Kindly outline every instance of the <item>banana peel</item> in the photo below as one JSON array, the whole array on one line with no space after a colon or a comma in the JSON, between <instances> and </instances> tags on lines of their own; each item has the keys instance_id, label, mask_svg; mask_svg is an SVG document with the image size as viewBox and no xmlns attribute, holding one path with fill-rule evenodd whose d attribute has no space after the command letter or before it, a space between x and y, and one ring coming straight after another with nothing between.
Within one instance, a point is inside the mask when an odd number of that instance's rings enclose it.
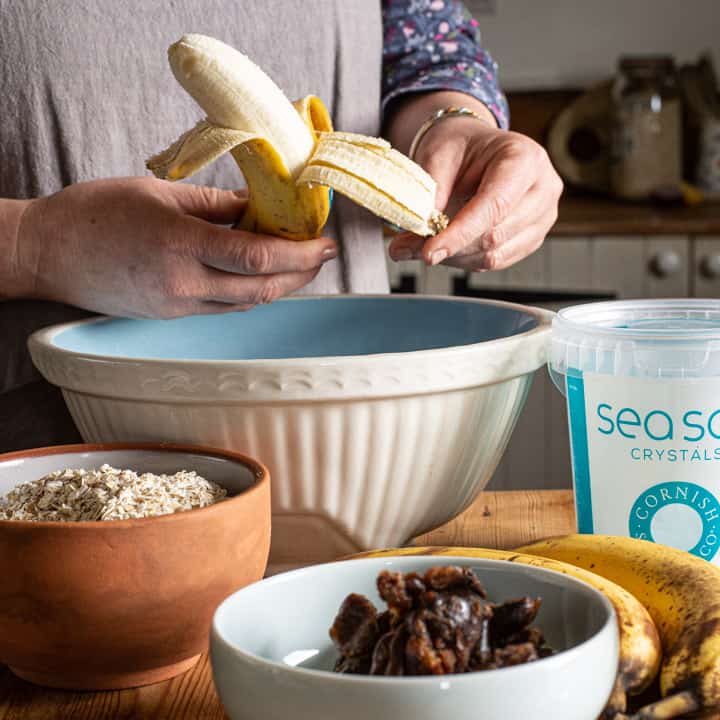
<instances>
[{"instance_id":1,"label":"banana peel","mask_svg":"<svg viewBox=\"0 0 720 720\"><path fill-rule=\"evenodd\" d=\"M237 226L242 229L258 233L266 232L292 240L302 240L317 237L326 223L330 209L330 192L328 187L296 182L287 168L283 159L269 140L256 134L217 126L204 119L183 135L167 149L149 159L146 165L156 176L174 181L189 177L227 152L231 152L247 183L249 195L248 205ZM316 96L308 96L292 104L313 134L332 132L332 123L323 103Z\"/></svg>"},{"instance_id":2,"label":"banana peel","mask_svg":"<svg viewBox=\"0 0 720 720\"><path fill-rule=\"evenodd\" d=\"M623 587L644 605L655 622L661 639L663 656L659 677L661 700L645 707L632 717L636 720L660 720L677 717L700 710L715 710L720 717L720 567L684 551L647 541L617 536L576 534L543 540L518 548L518 552L569 563L592 571Z\"/></svg>"},{"instance_id":3,"label":"banana peel","mask_svg":"<svg viewBox=\"0 0 720 720\"><path fill-rule=\"evenodd\" d=\"M238 226L244 229L300 241L319 236L328 218L332 188L394 225L424 236L435 234L447 226L448 219L435 208L436 183L422 168L379 138L334 131L328 111L320 99L311 95L291 104L272 80L243 54L218 40L200 35L187 35L169 48L169 60L176 78L206 112L208 116L162 152L151 157L145 164L159 178L175 181L186 178L230 151L245 178L249 193L248 206Z\"/></svg>"}]
</instances>

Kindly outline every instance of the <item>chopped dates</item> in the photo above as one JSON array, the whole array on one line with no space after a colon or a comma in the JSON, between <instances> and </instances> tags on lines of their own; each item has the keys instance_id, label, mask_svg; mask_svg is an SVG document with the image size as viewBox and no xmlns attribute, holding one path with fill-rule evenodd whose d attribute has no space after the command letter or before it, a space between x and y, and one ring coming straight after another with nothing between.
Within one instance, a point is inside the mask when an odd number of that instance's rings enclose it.
<instances>
[{"instance_id":1,"label":"chopped dates","mask_svg":"<svg viewBox=\"0 0 720 720\"><path fill-rule=\"evenodd\" d=\"M381 614L365 596L353 593L345 599L330 630L330 635L340 654L334 670L341 673L395 676L461 673L506 667L533 661L551 654L539 629L531 626L539 610L541 600L525 597L498 604L488 601L486 592L472 569L452 566L440 566L429 569L425 574L381 572L377 579L378 593L389 608Z\"/></svg>"}]
</instances>

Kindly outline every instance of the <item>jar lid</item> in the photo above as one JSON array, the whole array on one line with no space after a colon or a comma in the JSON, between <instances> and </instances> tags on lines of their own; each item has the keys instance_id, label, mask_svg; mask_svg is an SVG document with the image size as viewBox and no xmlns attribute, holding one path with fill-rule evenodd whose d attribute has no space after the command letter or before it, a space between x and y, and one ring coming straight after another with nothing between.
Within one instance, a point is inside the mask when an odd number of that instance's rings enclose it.
<instances>
[{"instance_id":1,"label":"jar lid","mask_svg":"<svg viewBox=\"0 0 720 720\"><path fill-rule=\"evenodd\" d=\"M720 376L720 300L704 299L664 299L602 302L570 307L560 311L553 320L550 359L550 369L559 374L579 374L589 372L617 375L648 377L701 377Z\"/></svg>"}]
</instances>

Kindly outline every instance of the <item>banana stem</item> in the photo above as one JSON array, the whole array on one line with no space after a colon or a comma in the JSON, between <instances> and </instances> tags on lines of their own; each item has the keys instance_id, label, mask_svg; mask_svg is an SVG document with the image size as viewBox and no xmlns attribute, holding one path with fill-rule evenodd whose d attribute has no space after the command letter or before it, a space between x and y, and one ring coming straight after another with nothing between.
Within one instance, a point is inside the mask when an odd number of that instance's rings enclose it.
<instances>
[{"instance_id":1,"label":"banana stem","mask_svg":"<svg viewBox=\"0 0 720 720\"><path fill-rule=\"evenodd\" d=\"M700 710L701 706L695 694L690 691L683 691L641 708L637 713L631 716L630 720L668 720L686 715L693 712Z\"/></svg>"}]
</instances>

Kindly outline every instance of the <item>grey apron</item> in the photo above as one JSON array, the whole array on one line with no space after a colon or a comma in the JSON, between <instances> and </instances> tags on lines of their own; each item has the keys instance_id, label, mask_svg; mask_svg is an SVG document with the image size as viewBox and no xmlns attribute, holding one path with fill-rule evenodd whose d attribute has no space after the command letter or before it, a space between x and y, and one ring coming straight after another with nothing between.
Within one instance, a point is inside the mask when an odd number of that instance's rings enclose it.
<instances>
[{"instance_id":1,"label":"grey apron","mask_svg":"<svg viewBox=\"0 0 720 720\"><path fill-rule=\"evenodd\" d=\"M380 3L367 0L161 0L94 0L90 3L0 0L0 198L29 198L52 193L71 183L105 177L146 174L144 159L172 141L201 117L201 111L173 78L166 59L166 47L187 32L199 32L219 38L248 54L274 78L291 99L315 93L327 104L337 128L367 134L378 133L382 36ZM26 347L27 336L38 327L88 316L84 311L49 302L21 300L0 302L0 452L80 440L59 391L45 383L33 369ZM325 234L339 240L341 257L327 264L304 293L387 292L388 286L380 224L368 213L337 196ZM227 156L192 179L195 183L235 189L243 184L239 171Z\"/></svg>"}]
</instances>

